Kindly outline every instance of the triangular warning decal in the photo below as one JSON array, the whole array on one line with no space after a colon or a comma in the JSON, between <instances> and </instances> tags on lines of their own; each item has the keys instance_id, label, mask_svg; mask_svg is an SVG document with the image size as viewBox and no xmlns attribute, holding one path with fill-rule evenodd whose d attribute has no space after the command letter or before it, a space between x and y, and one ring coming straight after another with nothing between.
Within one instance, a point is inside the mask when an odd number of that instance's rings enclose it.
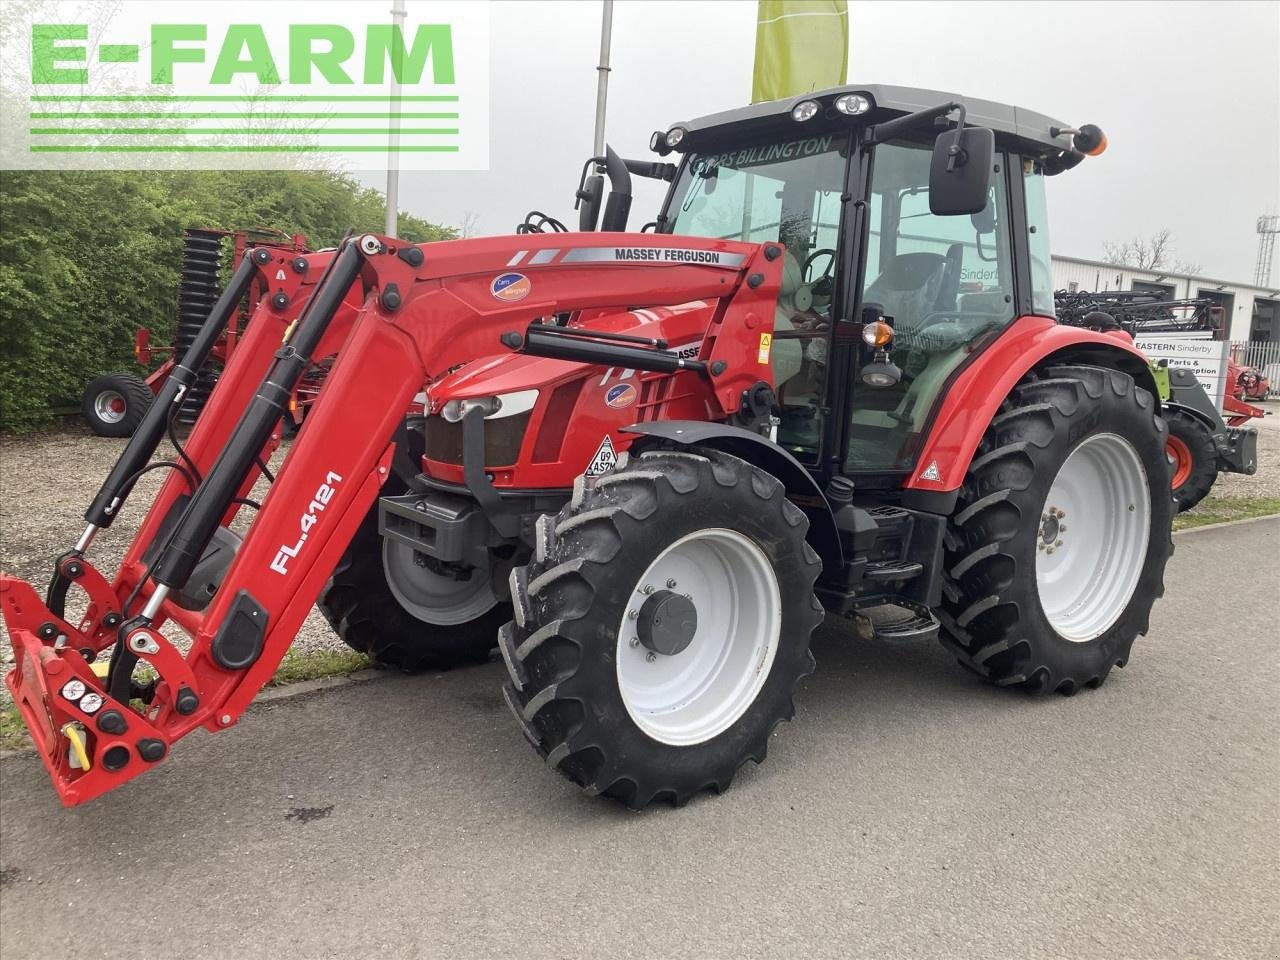
<instances>
[{"instance_id":1,"label":"triangular warning decal","mask_svg":"<svg viewBox=\"0 0 1280 960\"><path fill-rule=\"evenodd\" d=\"M279 269L275 277L276 280L280 281L287 280L286 275L284 269Z\"/></svg>"},{"instance_id":2,"label":"triangular warning decal","mask_svg":"<svg viewBox=\"0 0 1280 960\"><path fill-rule=\"evenodd\" d=\"M919 479L922 480L941 482L942 478L936 460L930 462L926 469L920 475Z\"/></svg>"},{"instance_id":3,"label":"triangular warning decal","mask_svg":"<svg viewBox=\"0 0 1280 960\"><path fill-rule=\"evenodd\" d=\"M618 457L610 438L607 433L585 472L585 476L598 476L605 473L616 465Z\"/></svg>"}]
</instances>

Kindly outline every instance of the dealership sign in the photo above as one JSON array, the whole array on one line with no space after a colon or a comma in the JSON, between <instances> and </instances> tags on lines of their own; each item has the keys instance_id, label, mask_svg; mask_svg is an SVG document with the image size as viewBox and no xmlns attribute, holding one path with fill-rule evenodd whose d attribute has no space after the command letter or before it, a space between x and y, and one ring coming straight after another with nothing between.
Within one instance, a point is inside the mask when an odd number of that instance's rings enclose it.
<instances>
[{"instance_id":1,"label":"dealership sign","mask_svg":"<svg viewBox=\"0 0 1280 960\"><path fill-rule=\"evenodd\" d=\"M1136 337L1134 341L1136 347L1154 362L1166 361L1170 368L1188 368L1192 371L1218 409L1222 410L1227 378L1227 361L1229 342L1211 339L1211 332L1192 334L1155 334Z\"/></svg>"},{"instance_id":2,"label":"dealership sign","mask_svg":"<svg viewBox=\"0 0 1280 960\"><path fill-rule=\"evenodd\" d=\"M5 69L0 81L5 136L0 142L0 169L298 168L319 166L355 169L483 169L488 167L488 4L407 0L404 15L392 14L390 2L253 3L237 1L175 4L127 0L117 4L58 2L2 6Z\"/></svg>"}]
</instances>

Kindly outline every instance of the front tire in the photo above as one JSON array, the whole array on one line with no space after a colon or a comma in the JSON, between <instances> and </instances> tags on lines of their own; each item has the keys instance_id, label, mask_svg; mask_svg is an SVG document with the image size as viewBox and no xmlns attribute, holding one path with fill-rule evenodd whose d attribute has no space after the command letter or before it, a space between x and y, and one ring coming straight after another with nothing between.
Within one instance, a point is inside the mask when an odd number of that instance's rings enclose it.
<instances>
[{"instance_id":1,"label":"front tire","mask_svg":"<svg viewBox=\"0 0 1280 960\"><path fill-rule=\"evenodd\" d=\"M153 395L145 380L131 373L112 373L97 377L87 386L81 402L81 413L91 430L97 435L107 437L129 437L140 423L153 400Z\"/></svg>"},{"instance_id":2,"label":"front tire","mask_svg":"<svg viewBox=\"0 0 1280 960\"><path fill-rule=\"evenodd\" d=\"M993 682L1039 692L1074 693L1083 686L1100 686L1112 667L1126 664L1135 638L1148 631L1150 610L1163 591L1163 570L1172 550L1170 473L1165 451L1167 431L1154 398L1123 373L1086 365L1044 369L1017 386L989 427L970 467L946 539L942 640L966 666Z\"/></svg>"},{"instance_id":3,"label":"front tire","mask_svg":"<svg viewBox=\"0 0 1280 960\"><path fill-rule=\"evenodd\" d=\"M580 478L570 503L555 516L540 519L534 561L511 574L516 619L502 631L498 641L511 677L503 692L529 740L548 764L591 793L616 797L636 810L659 798L680 805L705 788L723 792L746 760L763 761L772 729L793 715L796 683L813 669L808 643L824 612L812 589L822 564L805 539L807 520L776 478L740 459L710 450L691 452L658 450L634 456L623 455L613 471L596 479Z\"/></svg>"},{"instance_id":4,"label":"front tire","mask_svg":"<svg viewBox=\"0 0 1280 960\"><path fill-rule=\"evenodd\" d=\"M511 607L505 600L489 602L463 580L457 588L415 561L411 548L385 541L378 531L378 505L375 501L316 604L340 638L351 648L370 657L376 664L408 673L446 669L488 661L498 628L510 618ZM472 576L484 580L476 586L487 590L491 586L492 570L476 570ZM404 491L393 477L384 488L384 494ZM433 590L438 598L433 611Z\"/></svg>"},{"instance_id":5,"label":"front tire","mask_svg":"<svg viewBox=\"0 0 1280 960\"><path fill-rule=\"evenodd\" d=\"M1178 512L1186 511L1197 505L1210 491L1217 478L1217 453L1212 434L1207 425L1189 413L1171 408L1163 414L1169 431L1167 443L1168 454L1172 461L1172 489Z\"/></svg>"}]
</instances>

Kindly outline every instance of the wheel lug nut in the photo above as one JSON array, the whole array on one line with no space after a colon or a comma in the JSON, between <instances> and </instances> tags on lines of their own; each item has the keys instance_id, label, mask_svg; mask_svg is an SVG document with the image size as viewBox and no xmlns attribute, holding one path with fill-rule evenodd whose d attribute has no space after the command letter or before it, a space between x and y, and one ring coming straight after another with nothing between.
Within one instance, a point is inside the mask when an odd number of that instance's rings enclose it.
<instances>
[{"instance_id":1,"label":"wheel lug nut","mask_svg":"<svg viewBox=\"0 0 1280 960\"><path fill-rule=\"evenodd\" d=\"M638 637L632 637L629 642L631 647L638 647L640 644Z\"/></svg>"},{"instance_id":2,"label":"wheel lug nut","mask_svg":"<svg viewBox=\"0 0 1280 960\"><path fill-rule=\"evenodd\" d=\"M1065 532L1067 530L1067 526L1064 524L1060 524L1059 529L1061 532Z\"/></svg>"},{"instance_id":3,"label":"wheel lug nut","mask_svg":"<svg viewBox=\"0 0 1280 960\"><path fill-rule=\"evenodd\" d=\"M669 578L666 582L666 587L671 590L677 586L677 581L673 578Z\"/></svg>"},{"instance_id":4,"label":"wheel lug nut","mask_svg":"<svg viewBox=\"0 0 1280 960\"><path fill-rule=\"evenodd\" d=\"M638 618L638 612L634 609L630 609L627 614L628 618L633 620Z\"/></svg>"},{"instance_id":5,"label":"wheel lug nut","mask_svg":"<svg viewBox=\"0 0 1280 960\"><path fill-rule=\"evenodd\" d=\"M655 662L657 658L655 652L651 651L646 654L646 661L650 663Z\"/></svg>"},{"instance_id":6,"label":"wheel lug nut","mask_svg":"<svg viewBox=\"0 0 1280 960\"><path fill-rule=\"evenodd\" d=\"M655 588L651 585L647 584L642 588L641 592L646 595L649 595L653 593Z\"/></svg>"},{"instance_id":7,"label":"wheel lug nut","mask_svg":"<svg viewBox=\"0 0 1280 960\"><path fill-rule=\"evenodd\" d=\"M1060 547L1063 545L1063 541L1060 539L1058 539L1055 544L1055 547Z\"/></svg>"},{"instance_id":8,"label":"wheel lug nut","mask_svg":"<svg viewBox=\"0 0 1280 960\"><path fill-rule=\"evenodd\" d=\"M1046 545L1045 543L1042 539L1038 544L1038 548L1041 550L1046 550Z\"/></svg>"},{"instance_id":9,"label":"wheel lug nut","mask_svg":"<svg viewBox=\"0 0 1280 960\"><path fill-rule=\"evenodd\" d=\"M1048 547L1046 551L1047 554L1052 554L1055 552L1055 548L1051 547Z\"/></svg>"}]
</instances>

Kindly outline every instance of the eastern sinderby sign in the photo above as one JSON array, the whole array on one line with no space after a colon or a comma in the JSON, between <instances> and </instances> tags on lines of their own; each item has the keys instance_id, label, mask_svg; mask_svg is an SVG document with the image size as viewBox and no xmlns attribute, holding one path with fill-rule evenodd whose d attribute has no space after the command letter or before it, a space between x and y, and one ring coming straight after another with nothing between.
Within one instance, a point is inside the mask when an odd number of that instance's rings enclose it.
<instances>
[{"instance_id":1,"label":"eastern sinderby sign","mask_svg":"<svg viewBox=\"0 0 1280 960\"><path fill-rule=\"evenodd\" d=\"M484 169L488 167L489 81L488 3L407 0L404 18L393 16L391 0L364 2L251 3L240 0L200 3L129 1L114 3L55 1L3 5L0 168L9 169L291 168L321 166L354 169Z\"/></svg>"},{"instance_id":2,"label":"eastern sinderby sign","mask_svg":"<svg viewBox=\"0 0 1280 960\"><path fill-rule=\"evenodd\" d=\"M1169 367L1190 368L1219 411L1222 411L1227 379L1227 357L1230 344L1225 341L1212 340L1210 332L1192 334L1181 333L1140 335L1135 337L1134 344L1151 360L1157 362L1166 361Z\"/></svg>"}]
</instances>

